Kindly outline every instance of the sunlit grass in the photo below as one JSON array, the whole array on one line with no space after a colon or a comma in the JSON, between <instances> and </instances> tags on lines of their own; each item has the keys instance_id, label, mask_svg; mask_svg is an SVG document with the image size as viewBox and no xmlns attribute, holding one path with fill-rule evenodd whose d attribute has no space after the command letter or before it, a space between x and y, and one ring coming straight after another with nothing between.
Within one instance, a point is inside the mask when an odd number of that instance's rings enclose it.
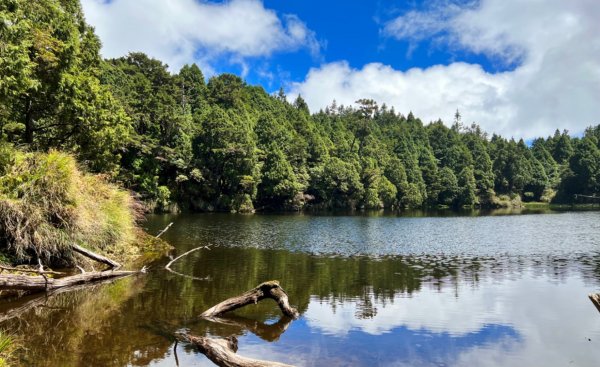
<instances>
[{"instance_id":1,"label":"sunlit grass","mask_svg":"<svg viewBox=\"0 0 600 367\"><path fill-rule=\"evenodd\" d=\"M14 352L15 344L12 336L3 331L0 331L0 367L8 367L9 363L8 360L10 360L13 350Z\"/></svg>"},{"instance_id":2,"label":"sunlit grass","mask_svg":"<svg viewBox=\"0 0 600 367\"><path fill-rule=\"evenodd\" d=\"M24 153L5 145L0 147L0 240L0 252L8 253L21 261L39 257L46 261L71 258L70 246L75 243L92 249L115 253L124 253L128 247L136 238L136 221L139 215L139 208L127 191L118 188L102 177L85 173L79 168L75 160L71 155L55 151L44 153Z\"/></svg>"}]
</instances>

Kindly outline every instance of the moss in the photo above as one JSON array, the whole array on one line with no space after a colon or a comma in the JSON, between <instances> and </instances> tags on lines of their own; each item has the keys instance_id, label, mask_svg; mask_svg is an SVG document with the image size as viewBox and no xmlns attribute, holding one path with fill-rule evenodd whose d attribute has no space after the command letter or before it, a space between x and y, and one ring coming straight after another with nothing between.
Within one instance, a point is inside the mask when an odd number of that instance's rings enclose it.
<instances>
[{"instance_id":1,"label":"moss","mask_svg":"<svg viewBox=\"0 0 600 367\"><path fill-rule=\"evenodd\" d=\"M48 264L58 262L70 264L74 262L70 248L72 244L76 243L93 250L110 254L129 255L138 251L135 245L139 235L136 223L141 214L141 209L128 192L123 190L108 182L104 176L87 174L81 170L71 155L55 151L44 153L25 153L5 146L0 149L6 154L0 162L0 245L0 252L8 258L13 258L19 261L28 261L39 257Z\"/></svg>"}]
</instances>

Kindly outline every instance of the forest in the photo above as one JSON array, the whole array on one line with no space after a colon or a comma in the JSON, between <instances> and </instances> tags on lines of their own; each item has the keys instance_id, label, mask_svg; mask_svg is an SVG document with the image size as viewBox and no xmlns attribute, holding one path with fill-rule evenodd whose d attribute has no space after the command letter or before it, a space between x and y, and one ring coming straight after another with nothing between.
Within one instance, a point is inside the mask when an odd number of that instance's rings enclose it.
<instances>
[{"instance_id":1,"label":"forest","mask_svg":"<svg viewBox=\"0 0 600 367\"><path fill-rule=\"evenodd\" d=\"M338 105L334 98L326 109L311 112L302 97L288 99L283 88L272 94L231 74L214 75L207 79L197 64L186 65L174 73L166 64L136 51L116 59L101 58L101 42L84 18L79 0L5 0L0 3L0 142L3 151L47 152L59 150L75 157L81 167L135 193L150 211L228 211L241 212L340 208L357 209L444 207L494 207L518 205L522 202L572 203L576 194L595 195L600 189L600 125L589 127L581 136L573 137L565 130L527 142L484 132L476 123L464 123L458 110L453 121L423 121L409 111L398 111L378 101L363 98L351 106Z\"/></svg>"}]
</instances>

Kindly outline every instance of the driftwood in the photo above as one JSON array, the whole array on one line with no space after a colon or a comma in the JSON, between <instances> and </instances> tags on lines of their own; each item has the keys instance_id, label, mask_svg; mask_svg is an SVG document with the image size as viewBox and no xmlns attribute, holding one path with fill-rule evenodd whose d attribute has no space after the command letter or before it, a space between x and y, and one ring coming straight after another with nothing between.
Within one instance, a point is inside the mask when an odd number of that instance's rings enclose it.
<instances>
[{"instance_id":1,"label":"driftwood","mask_svg":"<svg viewBox=\"0 0 600 367\"><path fill-rule=\"evenodd\" d=\"M168 224L163 230L158 233L155 237L158 238L164 234L173 224L173 222L172 222Z\"/></svg>"},{"instance_id":2,"label":"driftwood","mask_svg":"<svg viewBox=\"0 0 600 367\"><path fill-rule=\"evenodd\" d=\"M268 281L238 296L230 298L206 310L201 316L207 320L223 324L232 325L246 329L266 340L277 340L282 333L286 330L292 320L299 316L298 311L290 306L287 294L277 281ZM226 339L201 337L185 334L181 336L187 341L194 345L213 362L219 366L224 367L289 367L289 365L276 362L252 359L237 355L237 340L233 335ZM266 298L270 298L276 301L284 315L276 324L268 325L257 321L239 317L220 317L224 314L250 304L254 304Z\"/></svg>"},{"instance_id":3,"label":"driftwood","mask_svg":"<svg viewBox=\"0 0 600 367\"><path fill-rule=\"evenodd\" d=\"M110 270L98 272L88 272L61 278L49 278L45 276L31 276L14 274L12 275L0 275L0 289L24 290L33 291L41 291L50 290L86 283L112 278L122 277L137 273L137 271L129 271Z\"/></svg>"},{"instance_id":4,"label":"driftwood","mask_svg":"<svg viewBox=\"0 0 600 367\"><path fill-rule=\"evenodd\" d=\"M208 318L212 318L217 317L229 312L250 304L255 304L263 299L270 298L276 301L283 314L293 319L298 318L299 314L297 310L289 305L288 297L287 294L279 284L278 281L267 281L248 291L238 296L230 298L212 307L201 314L201 317Z\"/></svg>"},{"instance_id":5,"label":"driftwood","mask_svg":"<svg viewBox=\"0 0 600 367\"><path fill-rule=\"evenodd\" d=\"M600 313L600 293L591 293L593 294L589 294L589 297L592 302L598 310Z\"/></svg>"},{"instance_id":6,"label":"driftwood","mask_svg":"<svg viewBox=\"0 0 600 367\"><path fill-rule=\"evenodd\" d=\"M209 276L205 277L196 277L178 272L172 269L171 268L171 264L172 265L178 260L190 254L191 253L201 249L206 249L210 250L210 245L206 246L200 246L184 253L171 260L165 267L166 270L174 274L191 279L196 280L209 280L210 278Z\"/></svg>"},{"instance_id":7,"label":"driftwood","mask_svg":"<svg viewBox=\"0 0 600 367\"><path fill-rule=\"evenodd\" d=\"M291 365L276 362L253 359L240 356L236 354L237 350L237 339L233 336L225 339L215 338L200 337L186 334L182 337L187 341L195 346L214 363L222 367L291 367Z\"/></svg>"},{"instance_id":8,"label":"driftwood","mask_svg":"<svg viewBox=\"0 0 600 367\"><path fill-rule=\"evenodd\" d=\"M93 252L75 244L72 246L72 250L84 256L96 261L107 265L111 267L111 269L118 269L122 266L118 262Z\"/></svg>"}]
</instances>

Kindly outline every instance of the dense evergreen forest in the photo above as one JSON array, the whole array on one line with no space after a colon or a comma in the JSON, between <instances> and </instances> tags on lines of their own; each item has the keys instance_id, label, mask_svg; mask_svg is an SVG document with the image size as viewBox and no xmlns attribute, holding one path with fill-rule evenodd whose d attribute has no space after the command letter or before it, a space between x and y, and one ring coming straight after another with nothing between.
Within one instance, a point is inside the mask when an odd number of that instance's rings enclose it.
<instances>
[{"instance_id":1,"label":"dense evergreen forest","mask_svg":"<svg viewBox=\"0 0 600 367\"><path fill-rule=\"evenodd\" d=\"M333 104L323 110L311 113L301 96L289 101L283 90L272 96L259 86L248 85L232 73L213 76L207 80L197 65L187 65L172 74L166 64L138 52L117 59L103 60L100 55L101 42L84 19L79 0L5 0L0 3L0 143L21 150L49 151L55 149L73 153L86 169L105 176L131 190L157 210L185 209L207 211L299 210L303 208L410 208L438 206L461 207L491 207L513 205L522 201L571 202L575 194L595 195L600 187L600 126L590 127L581 138L557 130L553 136L535 139L530 143L485 133L475 124L463 124L458 111L450 127L440 121L428 122L365 98L351 107Z\"/></svg>"}]
</instances>

